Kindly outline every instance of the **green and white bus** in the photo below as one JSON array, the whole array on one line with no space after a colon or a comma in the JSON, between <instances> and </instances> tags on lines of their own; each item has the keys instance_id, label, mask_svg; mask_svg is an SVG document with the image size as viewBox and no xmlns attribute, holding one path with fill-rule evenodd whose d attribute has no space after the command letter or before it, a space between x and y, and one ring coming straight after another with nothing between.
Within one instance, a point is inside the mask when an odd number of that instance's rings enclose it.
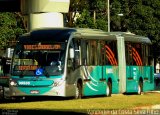
<instances>
[{"instance_id":1,"label":"green and white bus","mask_svg":"<svg viewBox=\"0 0 160 115\"><path fill-rule=\"evenodd\" d=\"M10 71L9 77L9 81L8 90L5 86L6 91L7 91L9 96L14 97L37 96L52 96L71 97L80 98L84 96L88 96L101 95L111 96L111 94L126 93L135 93L140 94L145 91L154 90L154 71L152 54L151 49L151 41L146 37L124 32L106 32L99 30L95 29L79 28L48 28L44 29L40 29L32 31L21 36L14 50Z\"/></svg>"}]
</instances>

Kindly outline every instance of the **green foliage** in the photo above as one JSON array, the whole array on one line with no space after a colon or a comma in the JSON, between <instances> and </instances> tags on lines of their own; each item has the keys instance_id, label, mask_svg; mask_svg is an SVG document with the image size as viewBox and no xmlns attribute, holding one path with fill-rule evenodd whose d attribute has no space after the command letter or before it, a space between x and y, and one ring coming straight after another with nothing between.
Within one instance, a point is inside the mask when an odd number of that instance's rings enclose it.
<instances>
[{"instance_id":1,"label":"green foliage","mask_svg":"<svg viewBox=\"0 0 160 115\"><path fill-rule=\"evenodd\" d=\"M78 9L79 14L80 12L80 17L75 21L75 25L76 27L89 28L95 28L105 30L107 31L107 19L106 8L106 4L104 0L87 0L86 3L88 3L89 6L84 8L82 11L79 11ZM94 17L95 14L95 19Z\"/></svg>"},{"instance_id":2,"label":"green foliage","mask_svg":"<svg viewBox=\"0 0 160 115\"><path fill-rule=\"evenodd\" d=\"M152 42L155 49L159 49L160 47L160 31L159 33L160 27L160 19L159 21L160 13L160 0L110 0L110 18L111 22L110 23L111 31L129 31L133 33L145 36L150 38ZM107 31L107 0L85 0L85 3L87 4L86 8L83 0L81 2L82 9L77 10L81 15L76 21L74 26L79 27L85 27L96 28L101 29ZM94 20L94 10L96 13L96 17ZM159 53L155 53L155 54L160 56L160 51L157 52ZM118 14L121 14L122 12L123 16L118 16Z\"/></svg>"},{"instance_id":3,"label":"green foliage","mask_svg":"<svg viewBox=\"0 0 160 115\"><path fill-rule=\"evenodd\" d=\"M160 19L159 21L160 13L160 0L144 0L140 2L135 4L131 10L129 14L129 20L128 27L131 32L145 36L148 36L151 40L155 49L159 49L160 47L160 36L159 32L160 28ZM153 56L158 57L159 54L160 56L160 52L158 50L158 54L156 50L154 50L155 55Z\"/></svg>"},{"instance_id":4,"label":"green foliage","mask_svg":"<svg viewBox=\"0 0 160 115\"><path fill-rule=\"evenodd\" d=\"M88 0L88 2L90 6L89 5L90 9L90 10L103 11L107 10L106 9L106 1L104 0Z\"/></svg>"},{"instance_id":5,"label":"green foliage","mask_svg":"<svg viewBox=\"0 0 160 115\"><path fill-rule=\"evenodd\" d=\"M84 9L81 14L80 16L81 17L77 19L76 23L77 27L84 28L94 28L93 18L90 17L90 12L85 9Z\"/></svg>"},{"instance_id":6,"label":"green foliage","mask_svg":"<svg viewBox=\"0 0 160 115\"><path fill-rule=\"evenodd\" d=\"M0 31L1 29L0 34L0 48L3 49L7 47L8 47L8 42L11 41L15 41L19 35L25 32L23 28L21 19L16 19L18 18L16 14L14 13L7 12L3 12L1 13L0 14Z\"/></svg>"},{"instance_id":7,"label":"green foliage","mask_svg":"<svg viewBox=\"0 0 160 115\"><path fill-rule=\"evenodd\" d=\"M111 31L119 31L121 26L121 17L118 16L118 14L122 13L121 10L121 3L119 1L115 0L116 1L111 3L110 12L111 20L110 18L111 22L110 23L111 27Z\"/></svg>"},{"instance_id":8,"label":"green foliage","mask_svg":"<svg viewBox=\"0 0 160 115\"><path fill-rule=\"evenodd\" d=\"M111 22L110 23L111 31L130 31L133 33L149 37L154 45L155 49L159 49L160 47L160 19L159 21L160 13L160 0L110 0L110 18ZM70 5L69 12L66 16L68 22L67 25L69 27L77 27L94 28L101 29L107 31L107 25L108 27L107 20L107 0L70 0ZM8 42L14 40L16 40L19 35L25 32L24 26L21 17L15 13L7 12L2 12L0 15L0 48L3 48L8 47ZM77 12L81 15L75 20L76 15ZM118 16L121 12L124 16ZM160 51L158 51L158 55L160 55Z\"/></svg>"},{"instance_id":9,"label":"green foliage","mask_svg":"<svg viewBox=\"0 0 160 115\"><path fill-rule=\"evenodd\" d=\"M89 4L87 0L70 0L70 5L69 12L65 15L68 23L66 25L69 27L74 27L75 26L74 21L74 20L76 16L76 12L79 12L81 14L85 8L86 9L88 10L89 8Z\"/></svg>"},{"instance_id":10,"label":"green foliage","mask_svg":"<svg viewBox=\"0 0 160 115\"><path fill-rule=\"evenodd\" d=\"M97 19L96 24L96 28L99 29L106 31L108 31L108 26L106 20L102 19Z\"/></svg>"}]
</instances>

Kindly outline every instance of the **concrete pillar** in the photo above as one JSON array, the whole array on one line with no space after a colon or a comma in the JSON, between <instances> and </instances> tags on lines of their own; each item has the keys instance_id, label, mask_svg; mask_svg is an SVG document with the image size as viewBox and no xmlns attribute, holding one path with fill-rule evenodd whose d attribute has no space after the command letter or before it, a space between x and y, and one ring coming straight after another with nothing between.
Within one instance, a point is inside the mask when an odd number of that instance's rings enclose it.
<instances>
[{"instance_id":1,"label":"concrete pillar","mask_svg":"<svg viewBox=\"0 0 160 115\"><path fill-rule=\"evenodd\" d=\"M124 43L124 37L120 35L118 35L116 36L117 40L118 54L118 61L119 65L118 63L119 67L119 81L120 79L119 86L119 92L121 93L125 93L126 91L126 62L125 59L126 61L125 56L125 51L124 53L125 49L125 46L124 48L125 44L124 45L125 41Z\"/></svg>"},{"instance_id":2,"label":"concrete pillar","mask_svg":"<svg viewBox=\"0 0 160 115\"><path fill-rule=\"evenodd\" d=\"M31 31L35 29L41 28L45 28L58 27L64 27L64 21L63 14L61 13L55 12L51 12L49 13L40 13L32 14L34 13L29 14L28 20L29 20L28 26L28 30Z\"/></svg>"},{"instance_id":3,"label":"concrete pillar","mask_svg":"<svg viewBox=\"0 0 160 115\"><path fill-rule=\"evenodd\" d=\"M69 9L70 0L21 0L21 10L22 14L28 17L28 31L31 31L38 28L42 28L59 27L64 27L64 22L63 13L67 13Z\"/></svg>"}]
</instances>

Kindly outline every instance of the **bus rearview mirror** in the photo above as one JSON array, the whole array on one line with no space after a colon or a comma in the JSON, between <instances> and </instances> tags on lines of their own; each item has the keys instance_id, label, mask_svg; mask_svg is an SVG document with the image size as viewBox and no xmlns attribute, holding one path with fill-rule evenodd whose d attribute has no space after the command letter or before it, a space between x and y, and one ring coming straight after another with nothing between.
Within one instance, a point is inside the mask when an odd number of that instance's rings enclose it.
<instances>
[{"instance_id":1,"label":"bus rearview mirror","mask_svg":"<svg viewBox=\"0 0 160 115\"><path fill-rule=\"evenodd\" d=\"M69 49L70 58L73 59L74 57L74 49L72 48Z\"/></svg>"}]
</instances>

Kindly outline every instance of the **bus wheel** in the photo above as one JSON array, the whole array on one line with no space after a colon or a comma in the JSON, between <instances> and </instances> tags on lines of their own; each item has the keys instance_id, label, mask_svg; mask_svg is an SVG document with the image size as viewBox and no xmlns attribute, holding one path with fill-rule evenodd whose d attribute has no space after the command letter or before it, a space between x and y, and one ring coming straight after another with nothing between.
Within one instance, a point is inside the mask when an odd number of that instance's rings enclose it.
<instances>
[{"instance_id":1,"label":"bus wheel","mask_svg":"<svg viewBox=\"0 0 160 115\"><path fill-rule=\"evenodd\" d=\"M109 97L111 96L112 92L112 85L110 81L107 82L106 92L106 96Z\"/></svg>"},{"instance_id":2,"label":"bus wheel","mask_svg":"<svg viewBox=\"0 0 160 115\"><path fill-rule=\"evenodd\" d=\"M142 90L143 86L142 82L139 82L138 86L138 90L137 94L140 95L142 94Z\"/></svg>"},{"instance_id":3,"label":"bus wheel","mask_svg":"<svg viewBox=\"0 0 160 115\"><path fill-rule=\"evenodd\" d=\"M4 87L0 86L0 100L3 100L4 98Z\"/></svg>"},{"instance_id":4,"label":"bus wheel","mask_svg":"<svg viewBox=\"0 0 160 115\"><path fill-rule=\"evenodd\" d=\"M82 87L80 83L77 83L76 91L75 98L76 99L81 99L82 97Z\"/></svg>"}]
</instances>

